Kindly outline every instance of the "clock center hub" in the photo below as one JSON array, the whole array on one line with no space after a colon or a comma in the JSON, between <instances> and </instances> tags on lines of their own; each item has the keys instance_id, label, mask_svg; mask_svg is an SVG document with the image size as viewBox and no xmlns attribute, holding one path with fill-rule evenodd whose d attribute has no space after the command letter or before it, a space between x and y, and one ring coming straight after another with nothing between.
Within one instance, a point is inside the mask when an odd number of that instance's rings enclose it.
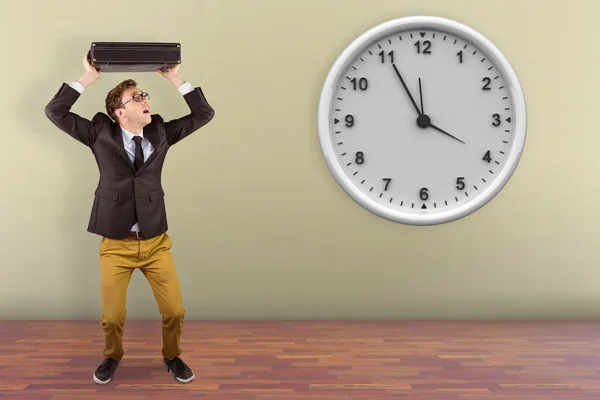
<instances>
[{"instance_id":1,"label":"clock center hub","mask_svg":"<svg viewBox=\"0 0 600 400\"><path fill-rule=\"evenodd\" d=\"M423 129L429 127L431 121L430 117L424 114L422 114L417 118L417 122L416 120L418 126Z\"/></svg>"}]
</instances>

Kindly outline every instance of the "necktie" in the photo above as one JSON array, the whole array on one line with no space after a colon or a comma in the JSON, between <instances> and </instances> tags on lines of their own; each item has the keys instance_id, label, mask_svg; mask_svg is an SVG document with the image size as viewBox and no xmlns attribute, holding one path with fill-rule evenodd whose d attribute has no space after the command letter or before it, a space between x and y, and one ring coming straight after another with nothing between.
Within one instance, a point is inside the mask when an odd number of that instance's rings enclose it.
<instances>
[{"instance_id":1,"label":"necktie","mask_svg":"<svg viewBox=\"0 0 600 400\"><path fill-rule=\"evenodd\" d=\"M142 138L139 136L134 136L133 139L135 142L135 149L134 166L137 172L137 170L139 170L142 165L144 161L143 151L141 146ZM136 214L134 218L134 223L137 223L138 221L137 217L137 213L134 214Z\"/></svg>"},{"instance_id":2,"label":"necktie","mask_svg":"<svg viewBox=\"0 0 600 400\"><path fill-rule=\"evenodd\" d=\"M136 171L139 170L142 165L144 161L144 157L142 148L141 144L142 138L138 136L134 136L133 139L135 142L135 153L134 164Z\"/></svg>"}]
</instances>

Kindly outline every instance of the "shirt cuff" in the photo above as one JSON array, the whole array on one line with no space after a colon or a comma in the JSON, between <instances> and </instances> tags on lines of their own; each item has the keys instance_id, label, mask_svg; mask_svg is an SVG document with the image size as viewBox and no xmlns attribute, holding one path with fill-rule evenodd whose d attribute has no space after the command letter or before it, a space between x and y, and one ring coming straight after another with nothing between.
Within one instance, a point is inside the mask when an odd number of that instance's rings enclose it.
<instances>
[{"instance_id":1,"label":"shirt cuff","mask_svg":"<svg viewBox=\"0 0 600 400\"><path fill-rule=\"evenodd\" d=\"M80 94L84 92L85 88L79 82L75 81L70 86L79 92Z\"/></svg>"},{"instance_id":2,"label":"shirt cuff","mask_svg":"<svg viewBox=\"0 0 600 400\"><path fill-rule=\"evenodd\" d=\"M178 89L181 94L184 95L194 90L193 86L188 82L186 81L185 83L181 85Z\"/></svg>"}]
</instances>

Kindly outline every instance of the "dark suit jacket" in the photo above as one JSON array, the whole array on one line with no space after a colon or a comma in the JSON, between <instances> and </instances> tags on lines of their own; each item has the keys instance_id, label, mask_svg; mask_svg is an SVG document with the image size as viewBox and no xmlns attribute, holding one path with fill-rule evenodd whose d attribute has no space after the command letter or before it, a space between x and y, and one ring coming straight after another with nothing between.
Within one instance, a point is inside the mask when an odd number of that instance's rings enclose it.
<instances>
[{"instance_id":1,"label":"dark suit jacket","mask_svg":"<svg viewBox=\"0 0 600 400\"><path fill-rule=\"evenodd\" d=\"M196 87L193 91L183 96L192 112L184 117L165 122L160 115L152 115L151 122L143 128L144 135L151 143L155 150L137 173L124 148L120 126L104 113L98 112L90 121L69 110L81 94L69 85L63 84L45 108L45 114L57 127L90 148L94 155L100 172L100 178L96 189L88 227L89 232L110 238L121 239L125 238L134 224L136 211L141 232L146 239L164 233L168 229L163 190L161 183L161 173L166 154L170 147L209 122L214 117L214 111L206 100L200 88Z\"/></svg>"}]
</instances>

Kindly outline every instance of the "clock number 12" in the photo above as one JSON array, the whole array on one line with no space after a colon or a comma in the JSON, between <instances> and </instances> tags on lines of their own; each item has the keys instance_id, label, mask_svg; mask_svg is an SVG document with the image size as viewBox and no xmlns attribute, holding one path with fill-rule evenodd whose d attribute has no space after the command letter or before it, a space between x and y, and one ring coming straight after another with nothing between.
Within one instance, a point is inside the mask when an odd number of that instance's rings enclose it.
<instances>
[{"instance_id":1,"label":"clock number 12","mask_svg":"<svg viewBox=\"0 0 600 400\"><path fill-rule=\"evenodd\" d=\"M429 40L425 40L423 43L423 50L421 53L421 41L418 41L414 44L417 48L417 53L427 54L431 54L431 51L429 50L431 46L431 42Z\"/></svg>"}]
</instances>

